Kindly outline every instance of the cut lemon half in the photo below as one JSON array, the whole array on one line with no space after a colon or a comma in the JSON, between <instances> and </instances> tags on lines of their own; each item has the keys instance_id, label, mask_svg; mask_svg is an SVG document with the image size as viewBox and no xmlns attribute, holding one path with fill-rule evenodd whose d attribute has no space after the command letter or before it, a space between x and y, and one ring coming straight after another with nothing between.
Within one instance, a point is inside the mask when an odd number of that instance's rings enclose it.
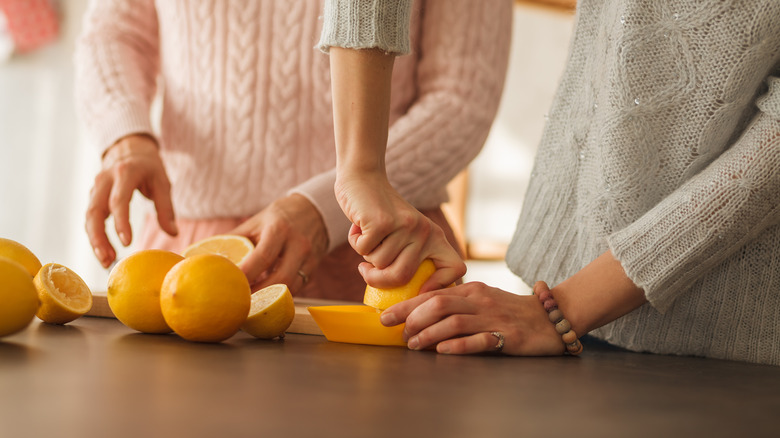
<instances>
[{"instance_id":1,"label":"cut lemon half","mask_svg":"<svg viewBox=\"0 0 780 438\"><path fill-rule=\"evenodd\" d=\"M15 333L27 327L32 320L39 306L39 301L32 279L27 269L18 262L4 257L0 257L0 337Z\"/></svg>"},{"instance_id":2,"label":"cut lemon half","mask_svg":"<svg viewBox=\"0 0 780 438\"><path fill-rule=\"evenodd\" d=\"M414 297L418 295L422 286L431 276L436 270L434 263L430 259L426 259L420 265L411 280L405 285L399 287L386 289L373 287L369 285L366 286L363 303L378 310L384 310L400 302Z\"/></svg>"},{"instance_id":3,"label":"cut lemon half","mask_svg":"<svg viewBox=\"0 0 780 438\"><path fill-rule=\"evenodd\" d=\"M272 339L278 337L282 337L293 321L295 314L295 307L292 295L285 284L275 284L256 291L252 295L249 316L241 328L247 333L257 338L264 339Z\"/></svg>"},{"instance_id":4,"label":"cut lemon half","mask_svg":"<svg viewBox=\"0 0 780 438\"><path fill-rule=\"evenodd\" d=\"M222 234L210 237L194 243L186 248L182 254L185 258L201 254L216 254L227 258L237 265L244 261L254 249L254 244L246 236Z\"/></svg>"},{"instance_id":5,"label":"cut lemon half","mask_svg":"<svg viewBox=\"0 0 780 438\"><path fill-rule=\"evenodd\" d=\"M92 306L92 294L86 283L74 272L65 266L54 263L50 263L43 266L34 278L33 282L37 291L41 304L36 314L37 317L45 322L55 324L64 324L72 321L86 314Z\"/></svg>"},{"instance_id":6,"label":"cut lemon half","mask_svg":"<svg viewBox=\"0 0 780 438\"><path fill-rule=\"evenodd\" d=\"M0 257L5 257L14 261L22 265L27 270L31 277L34 277L38 272L41 267L41 263L35 254L22 244L10 239L0 238Z\"/></svg>"}]
</instances>

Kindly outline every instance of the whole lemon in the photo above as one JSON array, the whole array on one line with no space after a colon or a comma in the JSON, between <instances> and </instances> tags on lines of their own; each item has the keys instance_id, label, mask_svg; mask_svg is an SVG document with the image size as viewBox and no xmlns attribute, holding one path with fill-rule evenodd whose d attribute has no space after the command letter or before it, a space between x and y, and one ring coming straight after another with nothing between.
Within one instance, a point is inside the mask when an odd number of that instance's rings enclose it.
<instances>
[{"instance_id":1,"label":"whole lemon","mask_svg":"<svg viewBox=\"0 0 780 438\"><path fill-rule=\"evenodd\" d=\"M128 327L143 333L170 333L172 330L165 321L160 307L160 292L164 278L173 266L185 258L170 251L151 249L138 251L123 259L114 266L108 278L107 299L110 308L119 321Z\"/></svg>"},{"instance_id":2,"label":"whole lemon","mask_svg":"<svg viewBox=\"0 0 780 438\"><path fill-rule=\"evenodd\" d=\"M0 238L0 257L5 257L15 261L23 266L32 277L36 276L42 265L41 263L35 254L25 246L13 240L4 238Z\"/></svg>"},{"instance_id":3,"label":"whole lemon","mask_svg":"<svg viewBox=\"0 0 780 438\"><path fill-rule=\"evenodd\" d=\"M201 342L220 342L234 335L246 320L250 309L251 293L249 282L241 269L225 257L214 254L202 254L186 258L174 266L166 275L162 285L160 299L163 317L176 334L187 340Z\"/></svg>"},{"instance_id":4,"label":"whole lemon","mask_svg":"<svg viewBox=\"0 0 780 438\"><path fill-rule=\"evenodd\" d=\"M39 301L36 290L33 284L33 279L25 267L17 262L4 257L0 257L0 337L12 334L24 329L32 320L39 306Z\"/></svg>"}]
</instances>

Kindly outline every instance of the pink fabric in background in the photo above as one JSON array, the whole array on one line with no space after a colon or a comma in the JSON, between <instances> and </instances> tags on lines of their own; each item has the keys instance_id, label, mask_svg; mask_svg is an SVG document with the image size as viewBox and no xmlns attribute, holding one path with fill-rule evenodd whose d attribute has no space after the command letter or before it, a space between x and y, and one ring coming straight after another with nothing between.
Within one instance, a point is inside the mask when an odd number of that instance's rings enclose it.
<instances>
[{"instance_id":1,"label":"pink fabric in background","mask_svg":"<svg viewBox=\"0 0 780 438\"><path fill-rule=\"evenodd\" d=\"M6 18L8 31L14 42L16 52L27 52L38 48L56 39L59 32L58 17L55 8L49 0L0 0L0 9Z\"/></svg>"}]
</instances>

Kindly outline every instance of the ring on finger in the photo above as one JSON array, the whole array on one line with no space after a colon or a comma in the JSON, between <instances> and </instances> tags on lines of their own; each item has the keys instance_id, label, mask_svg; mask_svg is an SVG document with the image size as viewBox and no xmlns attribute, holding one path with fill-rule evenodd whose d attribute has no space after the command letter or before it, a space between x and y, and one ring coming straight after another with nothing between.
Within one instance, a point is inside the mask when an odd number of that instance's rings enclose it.
<instances>
[{"instance_id":1,"label":"ring on finger","mask_svg":"<svg viewBox=\"0 0 780 438\"><path fill-rule=\"evenodd\" d=\"M304 286L308 281L308 275L303 272L302 270L298 270L297 273L302 278Z\"/></svg>"},{"instance_id":2,"label":"ring on finger","mask_svg":"<svg viewBox=\"0 0 780 438\"><path fill-rule=\"evenodd\" d=\"M495 331L491 332L489 334L497 338L497 343L493 349L497 352L501 352L503 349L505 341L504 335L502 333Z\"/></svg>"}]
</instances>

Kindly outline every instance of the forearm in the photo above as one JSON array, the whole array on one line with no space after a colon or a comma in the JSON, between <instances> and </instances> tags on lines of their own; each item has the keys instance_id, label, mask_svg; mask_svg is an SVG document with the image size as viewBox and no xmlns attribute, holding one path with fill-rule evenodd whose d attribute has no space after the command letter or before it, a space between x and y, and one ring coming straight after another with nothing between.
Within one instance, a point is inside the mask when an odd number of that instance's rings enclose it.
<instances>
[{"instance_id":1,"label":"forearm","mask_svg":"<svg viewBox=\"0 0 780 438\"><path fill-rule=\"evenodd\" d=\"M648 299L657 310L663 312L670 308L681 292L715 269L767 229L780 223L780 206L777 201L780 193L780 123L773 115L759 114L740 138L702 170L632 223L608 236L607 242L632 279L645 290Z\"/></svg>"},{"instance_id":2,"label":"forearm","mask_svg":"<svg viewBox=\"0 0 780 438\"><path fill-rule=\"evenodd\" d=\"M337 156L337 172L339 176L367 173L385 173L385 154L387 141L391 82L394 55L375 49L354 50L332 47L330 54L334 118L334 128Z\"/></svg>"},{"instance_id":3,"label":"forearm","mask_svg":"<svg viewBox=\"0 0 780 438\"><path fill-rule=\"evenodd\" d=\"M552 292L564 316L572 324L572 328L578 336L582 336L636 309L647 301L643 290L636 286L625 273L619 261L614 258L611 251L607 251L576 273L553 288Z\"/></svg>"}]
</instances>

